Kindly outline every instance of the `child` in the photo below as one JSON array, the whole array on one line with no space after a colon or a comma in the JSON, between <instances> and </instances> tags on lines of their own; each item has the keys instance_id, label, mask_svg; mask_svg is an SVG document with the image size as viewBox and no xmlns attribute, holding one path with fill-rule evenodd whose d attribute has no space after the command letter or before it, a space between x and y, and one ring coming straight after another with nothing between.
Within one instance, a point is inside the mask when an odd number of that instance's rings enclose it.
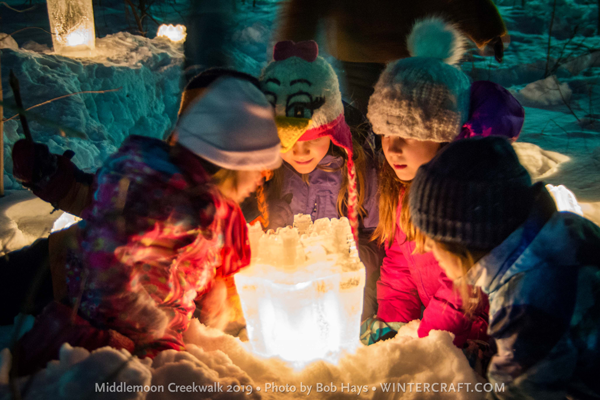
<instances>
[{"instance_id":1,"label":"child","mask_svg":"<svg viewBox=\"0 0 600 400\"><path fill-rule=\"evenodd\" d=\"M183 335L195 310L195 298L210 287L215 277L231 275L249 263L250 250L246 234L246 223L237 204L252 192L262 182L262 170L276 168L281 164L280 145L271 109L263 94L249 81L229 77L216 80L206 94L190 104L181 116L175 129L177 141L173 144L150 138L132 136L107 160L97 176L97 188L91 206L85 210L78 238L79 246L69 253L66 272L69 305L94 327L112 330L134 342L137 356L152 356L165 349L183 350ZM49 322L24 338L25 344L46 328L57 334L54 342L62 344L60 329L51 324L52 319L42 315L40 321ZM72 345L87 344L84 340L76 340ZM70 338L71 325L65 330Z\"/></svg>"},{"instance_id":2,"label":"child","mask_svg":"<svg viewBox=\"0 0 600 400\"><path fill-rule=\"evenodd\" d=\"M61 302L66 296L67 292L64 268L68 249L77 246L78 225L75 225L67 229L52 233L48 238L39 239L33 245L11 253L6 257L0 259L0 303L4 305L0 310L0 325L12 324L15 316L20 312L37 315L53 298ZM51 154L47 146L41 143L31 142L23 139L15 143L12 154L14 176L37 196L59 209L80 217L92 203L97 184L97 174L80 171L72 161L73 153L69 150L63 155ZM183 114L188 107L207 93L211 84L218 79L224 77L233 77L245 80L258 87L258 80L250 75L229 69L213 68L205 71L190 80L183 91L179 115ZM24 307L28 293L34 293L33 304ZM175 134L172 133L166 141L173 142ZM37 282L38 288L33 288L33 282Z\"/></svg>"},{"instance_id":3,"label":"child","mask_svg":"<svg viewBox=\"0 0 600 400\"><path fill-rule=\"evenodd\" d=\"M487 340L487 303L484 299L475 306L463 305L451 282L444 274L431 253L417 254L424 244L412 225L407 203L412 181L419 166L431 160L443 145L459 138L477 135L502 135L516 138L523 122L523 109L509 93L491 82L471 83L468 77L452 64L457 62L463 54L463 39L453 27L436 18L416 22L407 43L414 56L390 64L380 78L370 99L368 116L375 133L382 136L382 146L386 161L380 170L380 219L374 238L388 246L377 287L378 315L363 322L361 338L366 345L393 336L400 327L412 320L421 318L418 334L423 338L433 329L449 331L454 334L454 343L460 348L469 340Z\"/></svg>"},{"instance_id":4,"label":"child","mask_svg":"<svg viewBox=\"0 0 600 400\"><path fill-rule=\"evenodd\" d=\"M297 42L280 42L275 45L273 61L265 68L260 79L263 91L275 109L277 126L282 145L283 166L276 171L270 184L268 198L270 227L275 228L292 224L294 214L310 214L312 219L348 217L356 237L361 259L366 266L368 278L380 266L380 253L376 244L370 242L370 237L378 221L376 194L377 190L377 178L374 164L353 135L344 117L344 109L337 76L331 65L318 55L318 47L315 41ZM374 301L365 300L365 311L375 306Z\"/></svg>"},{"instance_id":5,"label":"child","mask_svg":"<svg viewBox=\"0 0 600 400\"><path fill-rule=\"evenodd\" d=\"M490 306L489 334L496 340L498 352L492 359L488 374L491 384L504 384L504 391L495 392L496 398L530 398L535 399L600 398L598 375L600 366L600 228L574 213L557 211L552 198L542 183L532 184L528 173L521 165L512 147L502 138L489 137L465 140L451 144L431 161L420 168L412 184L409 203L413 224L426 236L440 265L469 301L471 291L463 289L468 285L478 286L489 296Z\"/></svg>"}]
</instances>

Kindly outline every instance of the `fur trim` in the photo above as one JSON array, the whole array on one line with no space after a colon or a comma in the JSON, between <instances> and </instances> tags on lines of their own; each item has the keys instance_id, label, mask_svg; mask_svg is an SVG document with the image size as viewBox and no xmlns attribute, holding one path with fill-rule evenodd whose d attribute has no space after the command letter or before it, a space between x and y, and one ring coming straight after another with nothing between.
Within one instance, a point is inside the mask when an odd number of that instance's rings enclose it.
<instances>
[{"instance_id":1,"label":"fur trim","mask_svg":"<svg viewBox=\"0 0 600 400\"><path fill-rule=\"evenodd\" d=\"M466 41L462 33L454 25L445 22L441 17L430 17L416 22L409 35L407 41L407 48L412 57L426 57L435 58L452 65L457 64L463 56L466 49Z\"/></svg>"}]
</instances>

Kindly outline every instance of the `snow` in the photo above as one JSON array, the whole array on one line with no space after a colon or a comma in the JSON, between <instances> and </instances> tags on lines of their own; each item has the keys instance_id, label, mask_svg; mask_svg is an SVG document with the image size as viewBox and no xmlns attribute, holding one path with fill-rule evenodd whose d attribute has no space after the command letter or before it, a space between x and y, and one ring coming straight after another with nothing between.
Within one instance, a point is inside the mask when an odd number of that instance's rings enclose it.
<instances>
[{"instance_id":1,"label":"snow","mask_svg":"<svg viewBox=\"0 0 600 400\"><path fill-rule=\"evenodd\" d=\"M545 79L530 83L514 94L517 99L523 106L538 107L561 104L570 100L572 93L572 91L567 83L560 83L556 77L557 76L550 76Z\"/></svg>"},{"instance_id":2,"label":"snow","mask_svg":"<svg viewBox=\"0 0 600 400\"><path fill-rule=\"evenodd\" d=\"M0 32L0 49L9 49L16 50L18 49L18 45L16 41L9 34Z\"/></svg>"},{"instance_id":3,"label":"snow","mask_svg":"<svg viewBox=\"0 0 600 400\"><path fill-rule=\"evenodd\" d=\"M298 399L307 397L307 387L311 387L310 399L333 399L356 398L360 387L362 398L476 399L483 398L483 393L468 393L464 389L459 393L437 393L431 392L413 393L398 393L384 398L381 384L393 383L452 384L470 384L472 388L480 382L460 350L453 345L451 333L433 330L428 337L419 339L416 332L419 321L414 321L401 329L398 335L393 339L367 347L362 347L354 354L348 354L335 365L319 361L298 372L278 358L265 359L254 354L238 339L202 325L194 319L185 337L187 352L168 350L161 353L152 361L131 357L127 351L105 348L92 352L64 344L60 354L60 360L50 362L47 368L33 377L24 399L51 398L56 400L83 398L94 393L96 383L139 385L163 385L165 392L115 393L96 394L94 398L167 400L182 398L183 394L169 391L169 385L207 385L222 384L224 392L205 397L200 394L193 394L197 398L226 399L276 399L281 398ZM7 373L11 360L10 353L5 350L0 354L0 399L10 398ZM228 385L243 387L245 392L226 393ZM336 389L335 393L330 392L332 387ZM305 391L301 393L301 384Z\"/></svg>"},{"instance_id":4,"label":"snow","mask_svg":"<svg viewBox=\"0 0 600 400\"><path fill-rule=\"evenodd\" d=\"M64 212L58 211L52 213L53 207L35 196L30 191L18 191L7 191L4 198L0 199L0 256L8 252L19 249L32 243L38 238L48 236L54 221L60 217Z\"/></svg>"},{"instance_id":5,"label":"snow","mask_svg":"<svg viewBox=\"0 0 600 400\"><path fill-rule=\"evenodd\" d=\"M38 50L10 49L2 51L2 72L4 100L9 105L14 103L8 80L8 72L12 68L19 79L24 105L30 107L62 95L83 91L118 90L105 93L81 94L58 100L30 111L59 125L42 124L31 117L29 123L34 139L49 146L51 152L61 154L68 149L75 151L74 163L86 171L95 171L107 156L114 152L126 137L133 134L162 138L169 132L175 122L179 104L181 65L183 59L182 46L163 38L149 39L121 32L97 39L95 57L75 59L47 53L39 53L40 47L31 45L27 48ZM4 136L5 174L12 177L11 149L22 133L18 117L4 123ZM19 189L20 185L9 180L11 184L8 188ZM6 118L13 115L7 106L4 111ZM71 133L68 128L78 131Z\"/></svg>"}]
</instances>

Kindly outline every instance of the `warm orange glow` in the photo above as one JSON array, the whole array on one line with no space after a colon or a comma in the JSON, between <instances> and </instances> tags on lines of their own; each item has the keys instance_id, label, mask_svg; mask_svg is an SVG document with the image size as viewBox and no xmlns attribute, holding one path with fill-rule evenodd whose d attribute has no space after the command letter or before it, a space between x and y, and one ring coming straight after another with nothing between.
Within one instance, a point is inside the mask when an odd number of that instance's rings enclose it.
<instances>
[{"instance_id":1,"label":"warm orange glow","mask_svg":"<svg viewBox=\"0 0 600 400\"><path fill-rule=\"evenodd\" d=\"M58 54L76 57L88 57L92 56L95 49L95 34L93 8L91 0L48 0L47 5L54 50Z\"/></svg>"},{"instance_id":2,"label":"warm orange glow","mask_svg":"<svg viewBox=\"0 0 600 400\"><path fill-rule=\"evenodd\" d=\"M359 334L365 278L364 267L359 258L347 218L337 220L321 219L312 224L309 216L296 216L293 228L285 228L266 234L257 226L248 227L252 251L252 261L250 267L238 273L235 278L247 325L248 335L254 352L267 357L279 357L299 367L313 360L322 359L335 363L343 351L353 352L359 344Z\"/></svg>"},{"instance_id":3,"label":"warm orange glow","mask_svg":"<svg viewBox=\"0 0 600 400\"><path fill-rule=\"evenodd\" d=\"M65 38L65 40L68 46L77 46L86 44L90 41L91 37L91 32L87 31L84 29L78 29L68 34Z\"/></svg>"},{"instance_id":4,"label":"warm orange glow","mask_svg":"<svg viewBox=\"0 0 600 400\"><path fill-rule=\"evenodd\" d=\"M181 42L185 41L187 35L186 32L186 27L182 25L168 25L162 24L164 25L160 25L157 33L157 37L164 37L169 39L174 42Z\"/></svg>"}]
</instances>

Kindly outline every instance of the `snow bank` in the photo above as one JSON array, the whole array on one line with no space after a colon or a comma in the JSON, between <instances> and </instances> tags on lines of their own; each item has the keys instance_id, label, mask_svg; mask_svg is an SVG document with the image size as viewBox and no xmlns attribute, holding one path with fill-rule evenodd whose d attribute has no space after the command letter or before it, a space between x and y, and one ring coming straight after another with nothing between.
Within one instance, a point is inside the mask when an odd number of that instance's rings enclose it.
<instances>
[{"instance_id":1,"label":"snow bank","mask_svg":"<svg viewBox=\"0 0 600 400\"><path fill-rule=\"evenodd\" d=\"M500 5L500 11L506 22L511 33L515 31L526 33L531 33L546 35L550 27L553 2L545 0L495 0L496 4ZM588 36L594 35L596 29L597 3L586 0L556 0L556 6L555 17L552 26L552 35L557 38L564 39L571 37L576 26L578 33ZM525 8L520 7L525 3Z\"/></svg>"},{"instance_id":2,"label":"snow bank","mask_svg":"<svg viewBox=\"0 0 600 400\"><path fill-rule=\"evenodd\" d=\"M55 220L62 215L61 211L52 213L53 209L52 205L43 201L28 191L7 191L2 199L0 199L0 257L7 252L19 249L30 244L37 239L48 235Z\"/></svg>"},{"instance_id":3,"label":"snow bank","mask_svg":"<svg viewBox=\"0 0 600 400\"><path fill-rule=\"evenodd\" d=\"M515 142L513 147L518 156L521 163L528 171L532 179L536 181L541 180L555 173L561 164L570 160L569 157L557 152L545 151L535 144L523 142Z\"/></svg>"},{"instance_id":4,"label":"snow bank","mask_svg":"<svg viewBox=\"0 0 600 400\"><path fill-rule=\"evenodd\" d=\"M18 50L18 45L14 38L8 34L0 32L0 49L7 49Z\"/></svg>"},{"instance_id":5,"label":"snow bank","mask_svg":"<svg viewBox=\"0 0 600 400\"><path fill-rule=\"evenodd\" d=\"M22 49L6 49L2 51L2 78L4 99L7 104L14 104L13 96L8 83L8 73L12 68L19 79L24 105L30 107L62 95L75 92L120 89L113 92L94 94L81 94L58 100L30 111L59 125L53 127L30 118L29 124L35 140L48 144L51 152L62 154L67 148L75 151L74 161L81 169L96 170L105 158L115 150L128 135L135 134L161 138L170 130L176 119L180 95L180 75L183 56L180 45L176 45L162 38L149 39L122 32L98 39L96 57L76 59ZM12 172L12 162L10 150L22 131L17 119L5 122L5 172L10 177ZM73 129L84 134L84 138L61 134L61 127ZM5 107L5 118L14 115ZM18 183L13 183L13 188L19 188Z\"/></svg>"},{"instance_id":6,"label":"snow bank","mask_svg":"<svg viewBox=\"0 0 600 400\"><path fill-rule=\"evenodd\" d=\"M416 332L419 321L415 321L401 329L396 338L367 347L362 347L354 354L347 355L336 365L320 362L313 363L298 372L279 359L263 359L249 352L248 345L233 337L203 326L194 319L186 335L188 352L164 351L152 361L136 359L125 352L106 347L91 353L65 344L60 352L60 360L49 363L47 368L35 376L24 398L75 399L94 393L96 383L140 385L148 387L149 392L133 393L96 393L96 398L165 400L183 398L182 393L171 392L175 385L222 385L224 393L188 394L196 398L227 399L261 399L298 398L331 399L356 398L360 389L362 398L476 399L484 397L482 393L471 393L466 391L445 393L424 392L420 393L408 392L410 385L405 385L407 393L382 393L382 384L395 383L404 384L413 383L446 385L470 384L472 389L479 381L461 351L452 344L453 337L448 332L432 331L428 337L419 339ZM11 362L9 353L5 350L0 357L0 398L11 398L7 382L7 365ZM152 393L151 388L161 386L165 389L162 393ZM226 392L229 385L245 391ZM273 391L273 386L282 386L284 390ZM311 386L311 394L307 396L306 386ZM305 390L301 393L301 384Z\"/></svg>"},{"instance_id":7,"label":"snow bank","mask_svg":"<svg viewBox=\"0 0 600 400\"><path fill-rule=\"evenodd\" d=\"M572 95L572 91L567 83L560 83L556 77L557 76L550 76L545 79L533 82L527 85L523 89L513 94L523 106L535 107L539 107L564 104L568 104Z\"/></svg>"}]
</instances>

